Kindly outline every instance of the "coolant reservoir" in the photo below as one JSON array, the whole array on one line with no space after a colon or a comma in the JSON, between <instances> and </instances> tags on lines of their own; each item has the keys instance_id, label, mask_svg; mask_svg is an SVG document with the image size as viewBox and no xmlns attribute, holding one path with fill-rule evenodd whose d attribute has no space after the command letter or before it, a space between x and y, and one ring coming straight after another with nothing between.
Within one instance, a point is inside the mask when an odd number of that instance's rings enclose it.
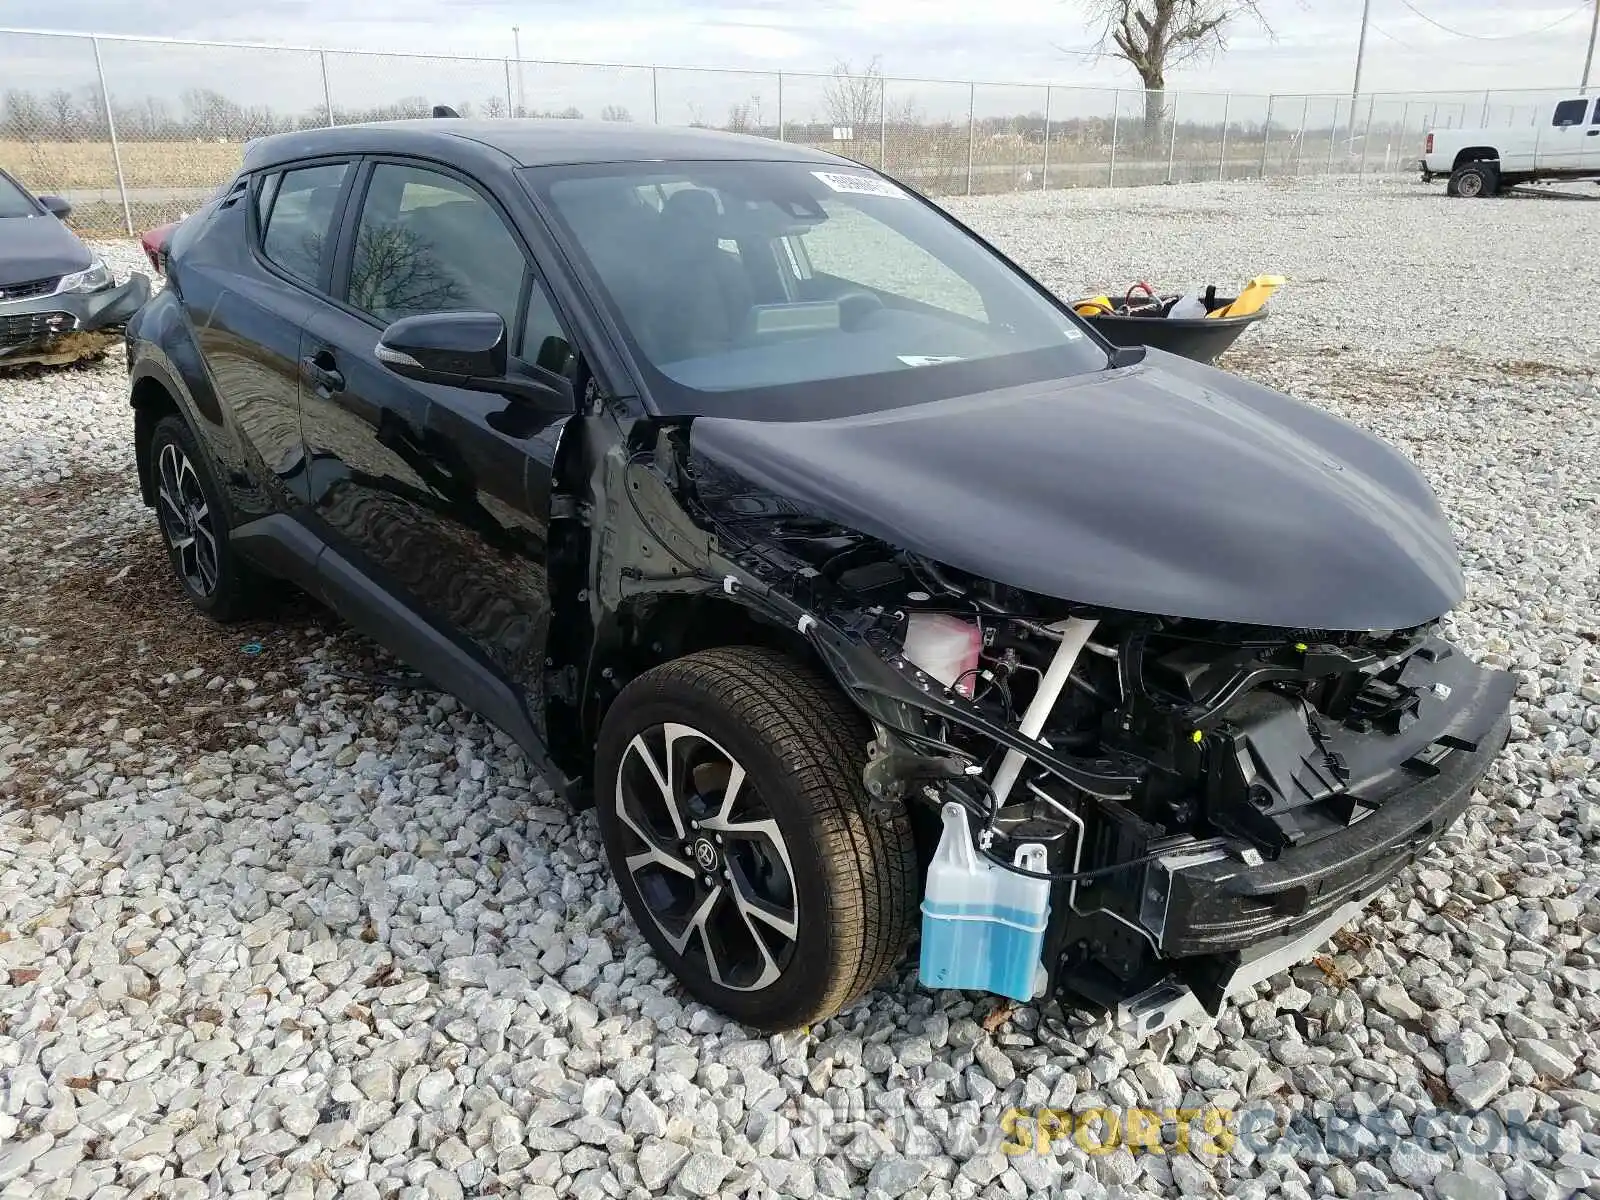
<instances>
[{"instance_id":1,"label":"coolant reservoir","mask_svg":"<svg viewBox=\"0 0 1600 1200\"><path fill-rule=\"evenodd\" d=\"M976 623L952 615L936 613L911 613L902 647L906 659L930 676L969 699L973 694L981 647L982 635Z\"/></svg>"},{"instance_id":2,"label":"coolant reservoir","mask_svg":"<svg viewBox=\"0 0 1600 1200\"><path fill-rule=\"evenodd\" d=\"M943 834L929 868L923 902L919 977L927 987L987 991L1025 1002L1042 993L1046 976L1041 960L1044 933L1049 913L1049 881L1027 877L979 857L973 842L966 808L949 802L942 809ZM1046 848L1030 842L1017 849L1013 862L1026 870L1044 872L1047 864Z\"/></svg>"}]
</instances>

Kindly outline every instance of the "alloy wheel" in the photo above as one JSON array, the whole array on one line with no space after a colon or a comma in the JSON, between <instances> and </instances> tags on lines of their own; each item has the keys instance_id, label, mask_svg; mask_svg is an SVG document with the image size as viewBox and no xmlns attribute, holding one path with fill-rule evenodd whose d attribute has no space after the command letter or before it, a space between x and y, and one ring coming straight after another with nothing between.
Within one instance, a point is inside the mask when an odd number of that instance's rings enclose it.
<instances>
[{"instance_id":1,"label":"alloy wheel","mask_svg":"<svg viewBox=\"0 0 1600 1200\"><path fill-rule=\"evenodd\" d=\"M1483 182L1482 177L1474 173L1468 173L1463 175L1458 183L1458 193L1465 198L1475 198L1480 195L1483 190Z\"/></svg>"},{"instance_id":2,"label":"alloy wheel","mask_svg":"<svg viewBox=\"0 0 1600 1200\"><path fill-rule=\"evenodd\" d=\"M208 503L193 465L178 444L169 442L162 446L158 459L158 509L163 535L177 556L179 573L190 590L197 596L206 597L216 590L219 577L219 562L217 538Z\"/></svg>"},{"instance_id":3,"label":"alloy wheel","mask_svg":"<svg viewBox=\"0 0 1600 1200\"><path fill-rule=\"evenodd\" d=\"M668 723L651 727L630 740L618 768L613 801L625 842L624 864L649 914L674 952L701 969L720 987L738 991L757 991L777 981L793 956L800 916L789 850L776 820L739 762L713 739L686 724Z\"/></svg>"}]
</instances>

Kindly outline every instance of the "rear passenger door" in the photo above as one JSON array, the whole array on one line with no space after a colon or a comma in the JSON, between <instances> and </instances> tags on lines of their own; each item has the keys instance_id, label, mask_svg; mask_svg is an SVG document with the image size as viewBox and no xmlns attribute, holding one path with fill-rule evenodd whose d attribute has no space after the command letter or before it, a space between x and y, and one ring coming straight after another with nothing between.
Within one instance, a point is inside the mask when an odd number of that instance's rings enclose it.
<instances>
[{"instance_id":1,"label":"rear passenger door","mask_svg":"<svg viewBox=\"0 0 1600 1200\"><path fill-rule=\"evenodd\" d=\"M312 320L303 352L302 426L314 473L313 511L330 543L362 573L460 649L459 671L484 670L500 678L523 700L541 735L539 693L549 608L544 569L551 463L571 406L570 391L545 413L499 396L409 381L385 369L372 353L385 326L398 318L440 311L494 311L506 320L513 353L519 350L518 333L540 310L551 315L539 322L557 341L543 346L549 363L564 363L559 325L504 212L478 184L438 164L376 158L365 164L345 219L333 292ZM461 698L495 720L499 715L464 693Z\"/></svg>"},{"instance_id":2,"label":"rear passenger door","mask_svg":"<svg viewBox=\"0 0 1600 1200\"><path fill-rule=\"evenodd\" d=\"M184 257L184 296L196 318L196 331L207 368L236 433L241 462L221 452L231 500L243 520L265 515L304 495L304 466L299 414L299 362L301 333L311 310L311 293L325 287L331 269L336 216L355 164L347 159L275 167L252 180L248 193L220 200L209 227Z\"/></svg>"}]
</instances>

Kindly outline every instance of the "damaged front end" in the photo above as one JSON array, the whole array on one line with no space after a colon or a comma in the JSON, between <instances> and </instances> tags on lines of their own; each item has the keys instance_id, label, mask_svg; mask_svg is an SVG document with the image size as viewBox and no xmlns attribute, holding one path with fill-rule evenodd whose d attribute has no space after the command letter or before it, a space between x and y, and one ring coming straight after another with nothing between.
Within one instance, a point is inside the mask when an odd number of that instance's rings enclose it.
<instances>
[{"instance_id":1,"label":"damaged front end","mask_svg":"<svg viewBox=\"0 0 1600 1200\"><path fill-rule=\"evenodd\" d=\"M1040 945L1042 988L1114 1010L1123 1026L1146 1034L1199 1012L1216 1013L1226 997L1307 957L1455 821L1507 736L1514 676L1479 667L1438 635L1436 620L1384 631L1288 628L1132 612L1057 599L983 578L816 515L704 455L690 467L695 511L731 567L723 586L805 635L877 728L864 780L873 806L923 806L969 836L973 861L1047 884L1048 914Z\"/></svg>"},{"instance_id":2,"label":"damaged front end","mask_svg":"<svg viewBox=\"0 0 1600 1200\"><path fill-rule=\"evenodd\" d=\"M0 369L28 365L61 366L101 355L121 340L120 330L152 295L148 277L135 271L122 285L116 285L108 269L101 262L88 271L0 289ZM83 289L73 285L72 280L95 274Z\"/></svg>"}]
</instances>

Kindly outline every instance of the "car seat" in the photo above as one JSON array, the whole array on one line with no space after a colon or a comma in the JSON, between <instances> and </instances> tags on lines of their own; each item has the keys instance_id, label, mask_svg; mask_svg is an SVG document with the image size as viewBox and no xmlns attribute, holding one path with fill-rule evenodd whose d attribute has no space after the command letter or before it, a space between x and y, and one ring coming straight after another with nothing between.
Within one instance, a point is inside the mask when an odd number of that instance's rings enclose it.
<instances>
[{"instance_id":1,"label":"car seat","mask_svg":"<svg viewBox=\"0 0 1600 1200\"><path fill-rule=\"evenodd\" d=\"M663 207L658 234L659 273L644 331L647 346L660 361L676 361L723 350L743 340L752 312L752 292L740 259L718 247L720 216L715 196L708 190L690 188L672 192Z\"/></svg>"}]
</instances>

